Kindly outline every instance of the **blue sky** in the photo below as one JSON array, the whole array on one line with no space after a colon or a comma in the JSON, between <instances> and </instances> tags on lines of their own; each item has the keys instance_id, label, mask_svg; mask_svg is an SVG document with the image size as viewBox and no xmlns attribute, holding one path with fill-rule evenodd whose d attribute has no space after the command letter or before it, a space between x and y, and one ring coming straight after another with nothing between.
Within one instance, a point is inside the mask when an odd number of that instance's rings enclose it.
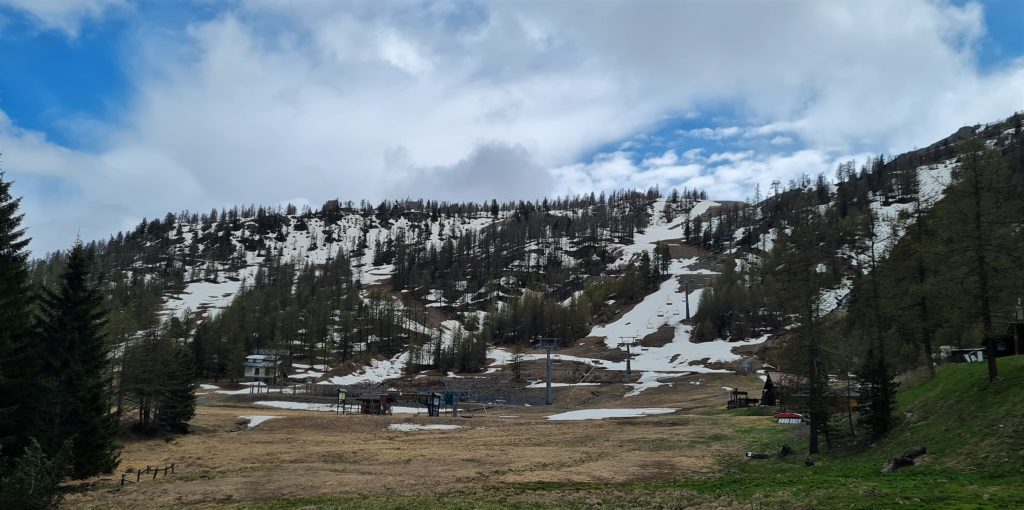
<instances>
[{"instance_id":1,"label":"blue sky","mask_svg":"<svg viewBox=\"0 0 1024 510\"><path fill-rule=\"evenodd\" d=\"M756 185L832 170L837 162L881 152L890 154L925 145L963 125L996 120L1024 107L1024 2L1008 0L936 2L923 0L840 2L472 2L286 2L282 0L147 2L127 0L0 0L0 165L17 183L37 253L68 246L79 230L85 238L102 237L169 210L201 210L239 203L319 203L327 198L377 199L407 196L473 200L526 198L627 187L699 187L722 199L745 199Z\"/></svg>"}]
</instances>

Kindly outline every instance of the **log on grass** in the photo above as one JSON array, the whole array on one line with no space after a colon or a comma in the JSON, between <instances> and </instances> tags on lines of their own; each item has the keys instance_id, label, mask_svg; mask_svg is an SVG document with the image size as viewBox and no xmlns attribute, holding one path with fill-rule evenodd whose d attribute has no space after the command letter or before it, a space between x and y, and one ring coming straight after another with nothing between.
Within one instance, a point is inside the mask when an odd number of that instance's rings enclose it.
<instances>
[{"instance_id":1,"label":"log on grass","mask_svg":"<svg viewBox=\"0 0 1024 510\"><path fill-rule=\"evenodd\" d=\"M912 448L901 455L893 458L883 466L882 472L886 473L894 471L900 468L910 466L915 464L915 459L923 455L927 452L926 447L922 445Z\"/></svg>"}]
</instances>

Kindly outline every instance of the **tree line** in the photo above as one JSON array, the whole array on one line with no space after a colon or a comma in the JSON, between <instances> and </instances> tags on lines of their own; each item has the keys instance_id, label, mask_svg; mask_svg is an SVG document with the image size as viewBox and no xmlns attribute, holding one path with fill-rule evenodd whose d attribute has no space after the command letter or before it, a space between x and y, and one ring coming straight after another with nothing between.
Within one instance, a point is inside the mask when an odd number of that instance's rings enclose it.
<instances>
[{"instance_id":1,"label":"tree line","mask_svg":"<svg viewBox=\"0 0 1024 510\"><path fill-rule=\"evenodd\" d=\"M61 270L44 286L32 284L27 247L29 242L19 211L20 200L11 194L12 185L0 172L0 500L7 508L48 508L62 500L58 484L66 477L81 479L112 471L118 463L121 404L120 394L136 394L138 387L111 363L111 344L104 296L96 282L91 254L82 243L77 243L61 258ZM170 391L180 392L171 399L161 392L151 407L162 411L160 423L153 426L179 429L193 415L192 374L186 374ZM117 345L128 356L140 356L155 364L160 363L143 344ZM148 381L160 374L148 371L137 378ZM173 401L178 410L167 413L167 402ZM176 345L173 352L188 352Z\"/></svg>"},{"instance_id":2,"label":"tree line","mask_svg":"<svg viewBox=\"0 0 1024 510\"><path fill-rule=\"evenodd\" d=\"M725 272L703 295L695 317L694 340L747 338L773 332L782 341L770 355L772 363L801 378L808 397L807 411L812 422L811 449L817 451L819 433L829 442L841 425L830 421L828 374L858 373L863 387L859 421L876 439L894 426L895 375L919 367L933 371L940 345L984 348L991 381L998 376L995 356L1012 347L1011 317L1024 281L1024 231L1024 156L1020 115L995 127L976 131L992 135L991 142L963 130L953 144L948 141L889 160L879 156L866 162L858 174L851 163L840 164L837 183L807 181L759 203L755 209L764 224L745 225L741 251L726 263ZM928 196L936 188L920 181L919 166L945 164L955 161L950 186L939 196ZM850 288L842 302L835 302L835 289ZM879 214L886 207L900 212L888 220Z\"/></svg>"}]
</instances>

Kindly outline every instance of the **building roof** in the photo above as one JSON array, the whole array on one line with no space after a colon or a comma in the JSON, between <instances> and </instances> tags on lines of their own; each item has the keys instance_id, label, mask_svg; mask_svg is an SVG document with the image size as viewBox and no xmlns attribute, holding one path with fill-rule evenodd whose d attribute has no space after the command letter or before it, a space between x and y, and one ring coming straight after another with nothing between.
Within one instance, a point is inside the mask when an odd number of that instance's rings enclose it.
<instances>
[{"instance_id":1,"label":"building roof","mask_svg":"<svg viewBox=\"0 0 1024 510\"><path fill-rule=\"evenodd\" d=\"M806 379L802 376L780 372L769 372L765 373L774 386L792 387L806 384Z\"/></svg>"},{"instance_id":2,"label":"building roof","mask_svg":"<svg viewBox=\"0 0 1024 510\"><path fill-rule=\"evenodd\" d=\"M282 359L276 354L251 354L246 357L245 365L251 367L273 367L282 363Z\"/></svg>"}]
</instances>

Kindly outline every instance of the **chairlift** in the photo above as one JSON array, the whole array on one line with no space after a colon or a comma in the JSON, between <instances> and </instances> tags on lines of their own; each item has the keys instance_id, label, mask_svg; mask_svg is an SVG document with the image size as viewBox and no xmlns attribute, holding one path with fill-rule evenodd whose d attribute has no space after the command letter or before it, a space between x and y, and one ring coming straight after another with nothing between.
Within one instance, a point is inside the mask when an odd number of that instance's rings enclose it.
<instances>
[{"instance_id":1,"label":"chairlift","mask_svg":"<svg viewBox=\"0 0 1024 510\"><path fill-rule=\"evenodd\" d=\"M653 330L654 328L654 323L652 322L648 322L647 325L647 329L649 329Z\"/></svg>"},{"instance_id":2,"label":"chairlift","mask_svg":"<svg viewBox=\"0 0 1024 510\"><path fill-rule=\"evenodd\" d=\"M681 314L680 310L678 308L674 308L672 312L672 315L677 316Z\"/></svg>"},{"instance_id":3,"label":"chairlift","mask_svg":"<svg viewBox=\"0 0 1024 510\"><path fill-rule=\"evenodd\" d=\"M659 309L657 312L657 317L663 317L665 316L665 312L663 310Z\"/></svg>"}]
</instances>

